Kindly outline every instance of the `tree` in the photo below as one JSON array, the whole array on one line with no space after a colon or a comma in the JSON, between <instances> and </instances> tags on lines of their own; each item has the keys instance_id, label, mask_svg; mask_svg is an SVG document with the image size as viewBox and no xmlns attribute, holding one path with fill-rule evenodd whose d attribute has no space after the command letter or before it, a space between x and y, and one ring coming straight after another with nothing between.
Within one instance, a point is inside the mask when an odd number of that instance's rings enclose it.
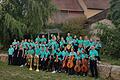
<instances>
[{"instance_id":1,"label":"tree","mask_svg":"<svg viewBox=\"0 0 120 80\"><path fill-rule=\"evenodd\" d=\"M40 31L41 31L45 28L46 28L48 22L48 18L56 11L56 9L53 4L52 6L51 0L3 0L3 1L0 5L0 28L1 26L0 31L0 37L3 41L5 43L7 41L9 41L16 36L13 35L16 35L20 37L24 35L23 34L29 33L34 34L40 33Z\"/></svg>"},{"instance_id":2,"label":"tree","mask_svg":"<svg viewBox=\"0 0 120 80\"><path fill-rule=\"evenodd\" d=\"M120 0L111 0L110 3L110 9L109 16L108 16L110 20L112 20L113 23L118 27L118 26L120 23Z\"/></svg>"}]
</instances>

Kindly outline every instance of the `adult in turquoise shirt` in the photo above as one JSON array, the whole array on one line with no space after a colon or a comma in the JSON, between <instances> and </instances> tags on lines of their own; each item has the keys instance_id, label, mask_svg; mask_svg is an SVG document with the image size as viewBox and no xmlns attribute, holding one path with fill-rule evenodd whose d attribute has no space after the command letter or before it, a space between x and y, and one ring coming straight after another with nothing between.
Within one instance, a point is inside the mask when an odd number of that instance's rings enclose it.
<instances>
[{"instance_id":1,"label":"adult in turquoise shirt","mask_svg":"<svg viewBox=\"0 0 120 80\"><path fill-rule=\"evenodd\" d=\"M46 47L45 56L46 59L49 57L50 53L48 46Z\"/></svg>"},{"instance_id":2,"label":"adult in turquoise shirt","mask_svg":"<svg viewBox=\"0 0 120 80\"><path fill-rule=\"evenodd\" d=\"M77 55L76 52L75 53L73 49L71 49L71 51L69 55L69 57L72 56L76 57L75 56Z\"/></svg>"},{"instance_id":3,"label":"adult in turquoise shirt","mask_svg":"<svg viewBox=\"0 0 120 80\"><path fill-rule=\"evenodd\" d=\"M92 76L93 77L97 78L98 76L97 63L98 58L97 60L98 54L98 52L96 51L94 46L92 46L90 51L89 54L90 58L89 56L90 62L90 69Z\"/></svg>"},{"instance_id":4,"label":"adult in turquoise shirt","mask_svg":"<svg viewBox=\"0 0 120 80\"><path fill-rule=\"evenodd\" d=\"M84 49L85 48L89 47L90 42L89 41L88 37L86 35L83 42Z\"/></svg>"},{"instance_id":5,"label":"adult in turquoise shirt","mask_svg":"<svg viewBox=\"0 0 120 80\"><path fill-rule=\"evenodd\" d=\"M8 50L8 65L11 65L12 63L12 58L14 51L14 49L11 44L10 47Z\"/></svg>"},{"instance_id":6,"label":"adult in turquoise shirt","mask_svg":"<svg viewBox=\"0 0 120 80\"><path fill-rule=\"evenodd\" d=\"M60 47L64 48L65 41L63 37L61 37L60 43Z\"/></svg>"},{"instance_id":7,"label":"adult in turquoise shirt","mask_svg":"<svg viewBox=\"0 0 120 80\"><path fill-rule=\"evenodd\" d=\"M77 42L78 44L82 45L83 43L83 41L82 36L80 36Z\"/></svg>"},{"instance_id":8,"label":"adult in turquoise shirt","mask_svg":"<svg viewBox=\"0 0 120 80\"><path fill-rule=\"evenodd\" d=\"M18 44L15 38L14 41L12 43L13 47L16 47L14 46Z\"/></svg>"},{"instance_id":9,"label":"adult in turquoise shirt","mask_svg":"<svg viewBox=\"0 0 120 80\"><path fill-rule=\"evenodd\" d=\"M77 55L75 57L76 60L80 60L81 58L80 53L81 52L77 51Z\"/></svg>"},{"instance_id":10,"label":"adult in turquoise shirt","mask_svg":"<svg viewBox=\"0 0 120 80\"><path fill-rule=\"evenodd\" d=\"M45 56L45 51L43 46L41 51L40 52L40 56L42 62Z\"/></svg>"},{"instance_id":11,"label":"adult in turquoise shirt","mask_svg":"<svg viewBox=\"0 0 120 80\"><path fill-rule=\"evenodd\" d=\"M63 59L62 60L66 59L64 58L67 57L69 56L69 54L68 52L65 47L64 50L62 52Z\"/></svg>"},{"instance_id":12,"label":"adult in turquoise shirt","mask_svg":"<svg viewBox=\"0 0 120 80\"><path fill-rule=\"evenodd\" d=\"M41 43L47 42L47 38L46 40L45 35L42 35L42 38L40 40Z\"/></svg>"},{"instance_id":13,"label":"adult in turquoise shirt","mask_svg":"<svg viewBox=\"0 0 120 80\"><path fill-rule=\"evenodd\" d=\"M54 56L58 53L57 52L54 48L53 46L52 49L51 55L55 58L57 56Z\"/></svg>"},{"instance_id":14,"label":"adult in turquoise shirt","mask_svg":"<svg viewBox=\"0 0 120 80\"><path fill-rule=\"evenodd\" d=\"M35 40L35 42L36 42L40 43L40 39L39 34Z\"/></svg>"},{"instance_id":15,"label":"adult in turquoise shirt","mask_svg":"<svg viewBox=\"0 0 120 80\"><path fill-rule=\"evenodd\" d=\"M83 53L84 48L83 48L82 44L79 44L78 49L79 52L82 53Z\"/></svg>"},{"instance_id":16,"label":"adult in turquoise shirt","mask_svg":"<svg viewBox=\"0 0 120 80\"><path fill-rule=\"evenodd\" d=\"M72 35L71 37L70 33L68 33L66 38L67 44L72 44Z\"/></svg>"},{"instance_id":17,"label":"adult in turquoise shirt","mask_svg":"<svg viewBox=\"0 0 120 80\"><path fill-rule=\"evenodd\" d=\"M32 45L28 51L27 50L28 55L31 55L31 57L34 53L34 48L33 50Z\"/></svg>"},{"instance_id":18,"label":"adult in turquoise shirt","mask_svg":"<svg viewBox=\"0 0 120 80\"><path fill-rule=\"evenodd\" d=\"M45 69L45 51L43 46L42 49L40 52L41 65L41 67L44 71Z\"/></svg>"},{"instance_id":19,"label":"adult in turquoise shirt","mask_svg":"<svg viewBox=\"0 0 120 80\"><path fill-rule=\"evenodd\" d=\"M30 45L33 47L35 47L35 42L34 44L33 40L31 40Z\"/></svg>"},{"instance_id":20,"label":"adult in turquoise shirt","mask_svg":"<svg viewBox=\"0 0 120 80\"><path fill-rule=\"evenodd\" d=\"M40 50L39 45L36 49L35 47L35 56L38 56L39 57L41 49Z\"/></svg>"}]
</instances>

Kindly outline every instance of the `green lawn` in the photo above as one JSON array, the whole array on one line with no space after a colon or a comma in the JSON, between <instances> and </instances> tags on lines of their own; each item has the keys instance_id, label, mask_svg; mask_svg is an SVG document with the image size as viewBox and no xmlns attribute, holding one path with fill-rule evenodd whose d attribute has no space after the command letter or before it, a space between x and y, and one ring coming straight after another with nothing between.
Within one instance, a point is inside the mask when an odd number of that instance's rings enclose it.
<instances>
[{"instance_id":1,"label":"green lawn","mask_svg":"<svg viewBox=\"0 0 120 80\"><path fill-rule=\"evenodd\" d=\"M29 71L28 68L24 67L25 68L21 68L17 66L10 66L9 64L9 66L6 64L4 64L0 62L0 80L95 80L93 78L89 77L83 77L74 75L70 76L66 75L68 74L63 73L59 73L53 74L50 72L41 71L39 72L33 71ZM98 80L102 80L104 79L100 79Z\"/></svg>"}]
</instances>

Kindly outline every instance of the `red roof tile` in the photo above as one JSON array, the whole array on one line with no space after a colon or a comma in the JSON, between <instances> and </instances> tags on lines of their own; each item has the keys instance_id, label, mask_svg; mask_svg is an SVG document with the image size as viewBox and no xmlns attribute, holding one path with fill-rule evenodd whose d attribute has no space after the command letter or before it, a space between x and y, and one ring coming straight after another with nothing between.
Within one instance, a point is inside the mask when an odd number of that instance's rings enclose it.
<instances>
[{"instance_id":1,"label":"red roof tile","mask_svg":"<svg viewBox=\"0 0 120 80\"><path fill-rule=\"evenodd\" d=\"M108 9L109 7L109 0L84 0L85 4L86 4L88 9Z\"/></svg>"},{"instance_id":2,"label":"red roof tile","mask_svg":"<svg viewBox=\"0 0 120 80\"><path fill-rule=\"evenodd\" d=\"M78 4L78 0L52 0L54 4L58 7L59 10L63 10L74 11L83 11L83 10L79 3Z\"/></svg>"}]
</instances>

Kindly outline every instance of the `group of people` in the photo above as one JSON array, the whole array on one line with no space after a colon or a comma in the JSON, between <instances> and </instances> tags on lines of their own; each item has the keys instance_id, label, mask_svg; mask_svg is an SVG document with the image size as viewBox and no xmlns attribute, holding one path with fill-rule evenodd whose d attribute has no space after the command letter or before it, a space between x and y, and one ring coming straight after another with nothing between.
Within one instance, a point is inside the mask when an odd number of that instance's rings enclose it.
<instances>
[{"instance_id":1,"label":"group of people","mask_svg":"<svg viewBox=\"0 0 120 80\"><path fill-rule=\"evenodd\" d=\"M100 55L99 57L101 45L100 40L97 40L91 37L92 38L88 38L88 36L79 36L81 37L77 38L76 34L73 38L69 32L66 37L67 38L60 37L58 34L57 38L55 35L51 34L51 39L46 39L45 35L42 35L41 38L39 34L35 40L31 39L25 39L20 42L21 41L16 41L16 39L13 41L8 50L8 56L9 56L8 60L8 64L11 65L18 65L21 67L26 66L31 70L35 69L37 71L41 70L50 71L53 73L60 72L64 72L69 74L70 75L76 74L77 75L87 76L89 70L91 71L92 77L98 77L97 64L98 61L100 61Z\"/></svg>"}]
</instances>

